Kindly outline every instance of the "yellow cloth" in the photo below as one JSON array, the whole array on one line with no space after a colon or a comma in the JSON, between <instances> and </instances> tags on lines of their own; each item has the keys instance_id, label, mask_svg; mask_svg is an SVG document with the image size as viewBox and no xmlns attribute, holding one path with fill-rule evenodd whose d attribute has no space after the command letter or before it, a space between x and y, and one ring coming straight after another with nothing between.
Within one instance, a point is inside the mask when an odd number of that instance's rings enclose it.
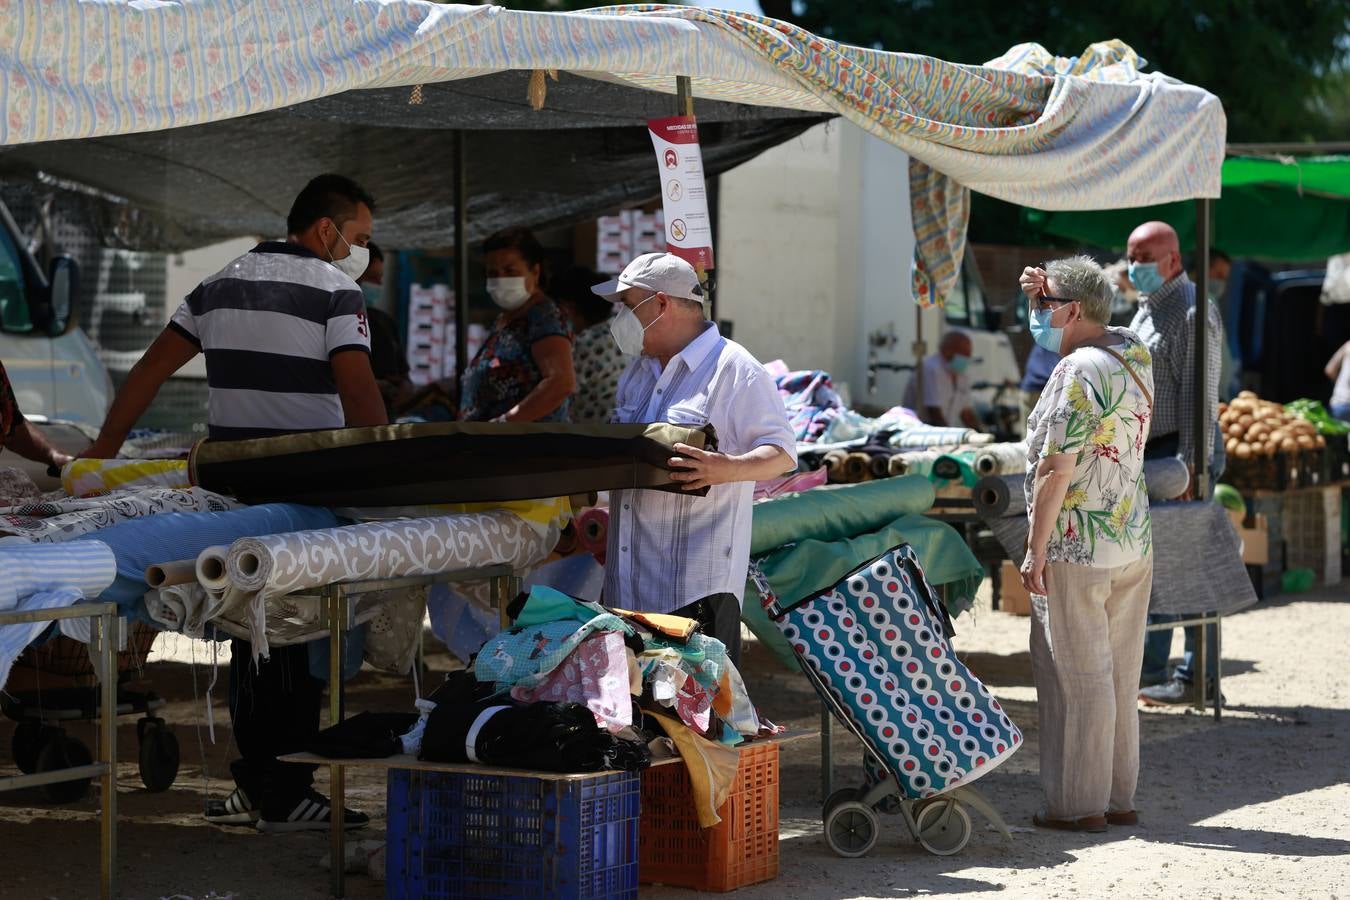
<instances>
[{"instance_id":1,"label":"yellow cloth","mask_svg":"<svg viewBox=\"0 0 1350 900\"><path fill-rule=\"evenodd\" d=\"M688 640L698 626L698 622L693 619L675 615L628 611L611 607L612 612L620 617L637 623L663 636L682 641Z\"/></svg>"},{"instance_id":2,"label":"yellow cloth","mask_svg":"<svg viewBox=\"0 0 1350 900\"><path fill-rule=\"evenodd\" d=\"M187 460L130 460L76 459L62 467L61 481L64 492L70 497L91 497L119 490L150 488L154 487L184 489L191 487Z\"/></svg>"},{"instance_id":3,"label":"yellow cloth","mask_svg":"<svg viewBox=\"0 0 1350 900\"><path fill-rule=\"evenodd\" d=\"M647 714L656 720L675 744L689 772L700 828L710 828L722 822L719 812L729 797L739 765L739 751L708 740L698 735L677 719L648 710Z\"/></svg>"},{"instance_id":4,"label":"yellow cloth","mask_svg":"<svg viewBox=\"0 0 1350 900\"><path fill-rule=\"evenodd\" d=\"M499 502L436 504L417 506L341 508L334 510L337 514L360 520L377 520L406 517L421 518L467 513L478 513L504 510L515 514L540 535L546 535L552 527L561 530L572 517L572 510L568 496L556 498Z\"/></svg>"}]
</instances>

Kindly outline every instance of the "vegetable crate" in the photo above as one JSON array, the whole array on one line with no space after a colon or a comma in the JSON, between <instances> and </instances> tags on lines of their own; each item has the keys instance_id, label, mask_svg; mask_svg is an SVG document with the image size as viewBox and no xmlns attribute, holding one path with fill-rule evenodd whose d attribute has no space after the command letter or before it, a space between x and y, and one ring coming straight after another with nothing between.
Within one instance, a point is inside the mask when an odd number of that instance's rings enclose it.
<instances>
[{"instance_id":1,"label":"vegetable crate","mask_svg":"<svg viewBox=\"0 0 1350 900\"><path fill-rule=\"evenodd\" d=\"M1221 480L1244 492L1263 490L1283 491L1300 487L1305 477L1305 465L1299 453L1280 451L1270 456L1260 455L1243 459L1229 456Z\"/></svg>"},{"instance_id":2,"label":"vegetable crate","mask_svg":"<svg viewBox=\"0 0 1350 900\"><path fill-rule=\"evenodd\" d=\"M1342 492L1339 486L1309 489L1287 493L1284 498L1282 521L1286 568L1308 568L1314 571L1320 584L1330 585L1339 584L1342 575L1341 528L1342 514L1341 510Z\"/></svg>"},{"instance_id":3,"label":"vegetable crate","mask_svg":"<svg viewBox=\"0 0 1350 900\"><path fill-rule=\"evenodd\" d=\"M578 900L637 897L640 784L637 772L558 777L525 775L465 774L390 769L387 792L388 827L385 896L409 900L492 896Z\"/></svg>"},{"instance_id":4,"label":"vegetable crate","mask_svg":"<svg viewBox=\"0 0 1350 900\"><path fill-rule=\"evenodd\" d=\"M779 748L776 743L750 744L742 748L734 783L728 799L718 811L723 821L709 829L700 829L687 767L682 764L655 766L642 775L642 818L640 848L640 880L648 885L656 883L721 893L776 878L779 868Z\"/></svg>"}]
</instances>

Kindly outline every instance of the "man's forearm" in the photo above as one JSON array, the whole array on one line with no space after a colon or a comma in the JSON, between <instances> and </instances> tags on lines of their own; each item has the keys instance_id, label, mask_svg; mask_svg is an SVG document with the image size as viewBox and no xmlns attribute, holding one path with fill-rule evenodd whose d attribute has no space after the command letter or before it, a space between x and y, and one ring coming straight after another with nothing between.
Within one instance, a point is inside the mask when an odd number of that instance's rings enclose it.
<instances>
[{"instance_id":1,"label":"man's forearm","mask_svg":"<svg viewBox=\"0 0 1350 900\"><path fill-rule=\"evenodd\" d=\"M753 449L747 453L735 457L738 469L736 481L764 481L782 476L794 468L790 457L782 448L772 445L763 445Z\"/></svg>"},{"instance_id":2,"label":"man's forearm","mask_svg":"<svg viewBox=\"0 0 1350 900\"><path fill-rule=\"evenodd\" d=\"M30 422L24 420L17 427L14 433L6 442L4 447L27 459L51 465L63 462L66 457L50 444L42 433Z\"/></svg>"}]
</instances>

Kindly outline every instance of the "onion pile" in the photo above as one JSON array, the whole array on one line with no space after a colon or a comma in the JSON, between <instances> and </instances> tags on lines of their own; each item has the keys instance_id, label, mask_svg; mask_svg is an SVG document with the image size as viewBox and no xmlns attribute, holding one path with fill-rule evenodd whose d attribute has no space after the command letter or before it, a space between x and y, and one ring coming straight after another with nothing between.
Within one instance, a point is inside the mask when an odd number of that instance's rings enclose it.
<instances>
[{"instance_id":1,"label":"onion pile","mask_svg":"<svg viewBox=\"0 0 1350 900\"><path fill-rule=\"evenodd\" d=\"M1225 440L1225 448L1229 456L1238 459L1250 459L1262 456L1273 456L1278 452L1293 453L1325 447L1325 441L1311 422L1286 411L1280 403L1262 400L1252 391L1242 391L1230 404L1219 403L1219 421Z\"/></svg>"}]
</instances>

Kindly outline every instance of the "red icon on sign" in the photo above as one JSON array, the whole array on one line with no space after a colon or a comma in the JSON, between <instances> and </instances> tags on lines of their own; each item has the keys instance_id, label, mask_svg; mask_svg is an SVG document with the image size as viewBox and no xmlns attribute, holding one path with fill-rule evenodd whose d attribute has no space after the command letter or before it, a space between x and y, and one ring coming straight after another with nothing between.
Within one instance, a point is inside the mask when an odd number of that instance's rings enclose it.
<instances>
[{"instance_id":1,"label":"red icon on sign","mask_svg":"<svg viewBox=\"0 0 1350 900\"><path fill-rule=\"evenodd\" d=\"M664 159L665 166L670 169L678 168L679 158L677 153L673 148L665 150Z\"/></svg>"}]
</instances>

